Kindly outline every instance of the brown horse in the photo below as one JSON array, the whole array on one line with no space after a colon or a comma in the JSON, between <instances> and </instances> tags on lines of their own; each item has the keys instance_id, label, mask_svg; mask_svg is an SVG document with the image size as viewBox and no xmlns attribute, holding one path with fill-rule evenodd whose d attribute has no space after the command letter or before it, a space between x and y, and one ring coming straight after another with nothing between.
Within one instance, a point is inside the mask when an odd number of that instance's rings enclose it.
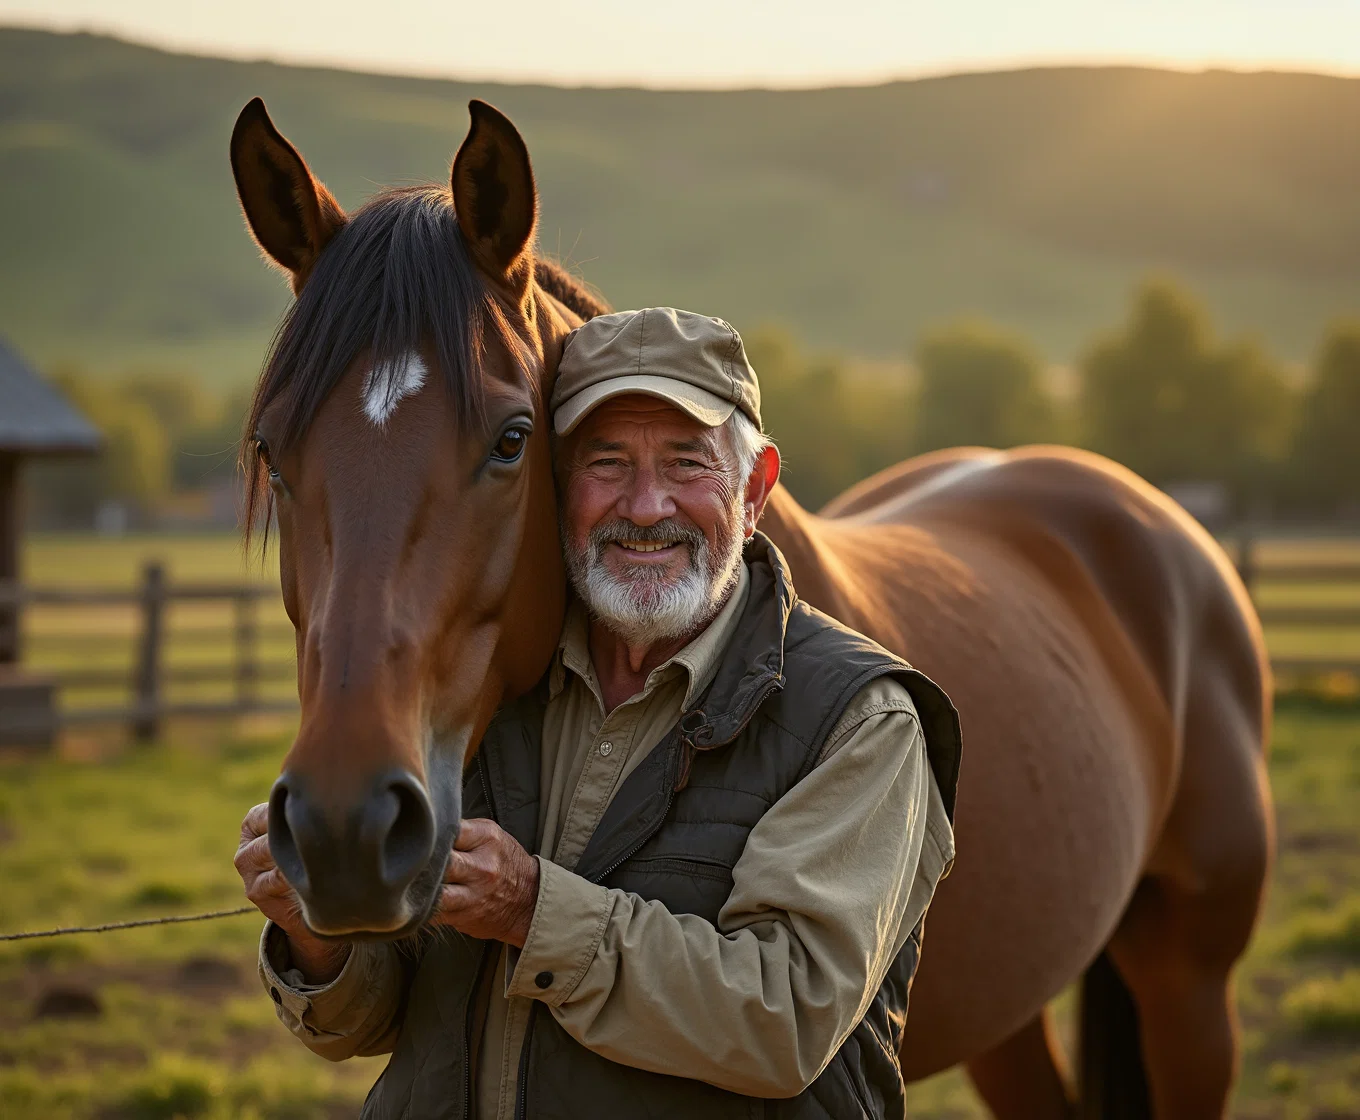
<instances>
[{"instance_id":1,"label":"brown horse","mask_svg":"<svg viewBox=\"0 0 1360 1120\"><path fill-rule=\"evenodd\" d=\"M1259 627L1236 574L1211 539L1167 498L1112 462L1062 448L1035 448L1003 453L968 448L919 458L866 481L815 516L778 489L761 525L784 551L802 596L917 663L949 690L961 713L968 748L957 810L958 864L936 899L902 1057L908 1080L963 1062L998 1117L1125 1116L1210 1117L1222 1114L1236 1067L1230 974L1252 931L1268 869L1272 821L1263 764L1270 682ZM478 101L450 187L387 192L347 217L253 101L232 135L232 162L247 220L267 255L290 274L297 294L256 393L246 454L257 500L271 492L280 532L282 590L297 631L301 725L270 803L270 846L317 933L346 938L403 936L426 920L459 811L460 777L496 707L536 682L550 660L565 604L545 406L566 332L604 306L532 250L537 198L526 148L509 120ZM1077 1106L1045 1017L1048 1001L1085 972Z\"/></svg>"}]
</instances>

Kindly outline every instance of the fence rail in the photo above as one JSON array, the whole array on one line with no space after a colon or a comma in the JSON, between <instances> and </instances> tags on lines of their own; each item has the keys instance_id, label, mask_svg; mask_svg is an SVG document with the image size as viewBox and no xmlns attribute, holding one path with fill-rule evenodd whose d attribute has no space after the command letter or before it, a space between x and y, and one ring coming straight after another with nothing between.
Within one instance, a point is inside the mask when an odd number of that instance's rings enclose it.
<instances>
[{"instance_id":1,"label":"fence rail","mask_svg":"<svg viewBox=\"0 0 1360 1120\"><path fill-rule=\"evenodd\" d=\"M1360 562L1321 561L1316 563L1271 561L1261 555L1263 545L1271 540L1244 536L1236 542L1235 561L1238 572L1254 602L1262 625L1267 628L1286 629L1293 628L1339 635L1360 629L1360 606L1262 603L1270 588L1284 585L1339 588L1360 586ZM1321 678L1334 675L1360 676L1360 644L1356 644L1357 653L1336 655L1326 652L1305 656L1271 653L1271 666L1276 679Z\"/></svg>"},{"instance_id":2,"label":"fence rail","mask_svg":"<svg viewBox=\"0 0 1360 1120\"><path fill-rule=\"evenodd\" d=\"M296 699L265 695L266 687L294 682L295 659L265 656L264 649L293 637L292 627L261 623L260 606L278 601L278 587L264 583L169 582L162 563L146 564L139 586L127 590L95 587L36 587L0 580L0 611L20 616L35 609L58 613L95 608L122 608L131 624L123 633L88 628L31 633L20 625L25 644L50 655L85 656L85 664L34 670L0 707L0 742L7 730L39 736L68 724L125 723L137 740L154 740L166 718L185 716L233 716L295 709ZM224 625L170 626L170 609L184 605L226 607L230 617ZM202 699L177 699L168 694L172 686L222 686L228 695ZM124 691L126 702L69 703L73 694ZM217 656L183 662L170 660L173 646L206 648ZM127 650L131 642L132 664L98 665L99 657Z\"/></svg>"},{"instance_id":3,"label":"fence rail","mask_svg":"<svg viewBox=\"0 0 1360 1120\"><path fill-rule=\"evenodd\" d=\"M185 716L230 716L295 709L293 656L279 658L277 647L292 643L292 626L260 619L262 607L277 608L278 588L265 583L169 582L162 564L146 564L139 587L119 590L100 587L36 587L0 580L0 614L15 618L31 610L59 613L87 608L120 608L129 614L125 633L102 631L86 625L35 632L20 627L27 647L85 662L31 673L24 689L0 694L0 742L6 726L51 731L66 724L125 723L139 740L155 738L166 718ZM1265 627L1341 635L1360 631L1360 605L1277 604L1269 602L1271 588L1279 585L1334 586L1360 589L1360 563L1276 563L1261 555L1263 541L1245 538L1234 548L1237 565ZM1360 642L1322 640L1318 656L1272 655L1272 667L1277 677L1318 679L1333 674L1360 676ZM229 617L225 624L169 626L170 608L186 604L226 607ZM172 698L170 691L179 686L221 686L226 695L192 699ZM216 659L172 660L168 653L176 645L214 651ZM98 664L127 649L131 643L132 664ZM44 678L49 682L46 715L36 709ZM81 691L105 697L97 702L70 704ZM125 703L106 702L110 691L125 691ZM267 695L268 688L289 685L287 696ZM33 701L26 711L15 697L22 695ZM1327 652L1339 646L1356 654Z\"/></svg>"}]
</instances>

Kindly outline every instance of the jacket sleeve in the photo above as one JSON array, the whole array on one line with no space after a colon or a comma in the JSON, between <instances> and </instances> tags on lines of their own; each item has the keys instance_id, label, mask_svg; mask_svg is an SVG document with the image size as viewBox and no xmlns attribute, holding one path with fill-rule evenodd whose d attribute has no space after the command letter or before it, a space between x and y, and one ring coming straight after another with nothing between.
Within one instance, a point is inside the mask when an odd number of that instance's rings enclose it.
<instances>
[{"instance_id":1,"label":"jacket sleeve","mask_svg":"<svg viewBox=\"0 0 1360 1120\"><path fill-rule=\"evenodd\" d=\"M395 1041L409 976L395 947L387 943L354 943L340 975L327 985L306 985L301 972L291 967L286 936L273 922L267 922L261 937L258 971L261 981L273 1001L278 1019L311 1051L331 1061L390 1052Z\"/></svg>"},{"instance_id":2,"label":"jacket sleeve","mask_svg":"<svg viewBox=\"0 0 1360 1120\"><path fill-rule=\"evenodd\" d=\"M831 735L817 767L764 815L751 832L733 873L734 888L715 926L695 915L672 914L659 903L594 884L540 857L540 894L528 936L507 978L506 995L540 999L574 1039L613 1061L661 1073L699 1079L734 1092L761 1097L796 1096L821 1073L864 1013L954 855L952 834L928 764L917 716L905 689L889 679L865 687Z\"/></svg>"}]
</instances>

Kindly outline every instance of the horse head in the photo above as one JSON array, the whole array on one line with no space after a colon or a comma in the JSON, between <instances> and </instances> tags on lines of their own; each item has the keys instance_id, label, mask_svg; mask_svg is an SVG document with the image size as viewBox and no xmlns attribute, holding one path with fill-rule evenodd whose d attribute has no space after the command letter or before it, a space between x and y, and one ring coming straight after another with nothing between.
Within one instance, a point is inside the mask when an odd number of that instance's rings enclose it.
<instances>
[{"instance_id":1,"label":"horse head","mask_svg":"<svg viewBox=\"0 0 1360 1120\"><path fill-rule=\"evenodd\" d=\"M232 135L231 162L246 221L267 258L289 275L295 295L266 361L247 424L242 458L248 481L248 524L276 517L283 598L296 632L300 726L270 798L269 843L275 862L298 893L307 926L323 937L400 938L422 925L433 911L448 851L460 825L462 776L496 708L540 679L555 647L565 603L546 404L565 335L594 309L583 290L575 310L559 297L571 281L532 255L538 199L526 146L511 122L489 105L473 101L471 128L453 163L451 185L388 190L347 215L254 100L243 110Z\"/></svg>"}]
</instances>

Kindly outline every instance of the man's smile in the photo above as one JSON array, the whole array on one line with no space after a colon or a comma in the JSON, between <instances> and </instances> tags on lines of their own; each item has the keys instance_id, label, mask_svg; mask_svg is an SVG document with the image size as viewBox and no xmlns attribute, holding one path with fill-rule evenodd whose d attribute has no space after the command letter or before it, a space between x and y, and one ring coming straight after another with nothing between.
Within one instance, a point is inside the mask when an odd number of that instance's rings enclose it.
<instances>
[{"instance_id":1,"label":"man's smile","mask_svg":"<svg viewBox=\"0 0 1360 1120\"><path fill-rule=\"evenodd\" d=\"M631 561L644 558L648 561L668 560L677 555L684 546L682 541L664 541L616 540L610 543L625 554Z\"/></svg>"}]
</instances>

